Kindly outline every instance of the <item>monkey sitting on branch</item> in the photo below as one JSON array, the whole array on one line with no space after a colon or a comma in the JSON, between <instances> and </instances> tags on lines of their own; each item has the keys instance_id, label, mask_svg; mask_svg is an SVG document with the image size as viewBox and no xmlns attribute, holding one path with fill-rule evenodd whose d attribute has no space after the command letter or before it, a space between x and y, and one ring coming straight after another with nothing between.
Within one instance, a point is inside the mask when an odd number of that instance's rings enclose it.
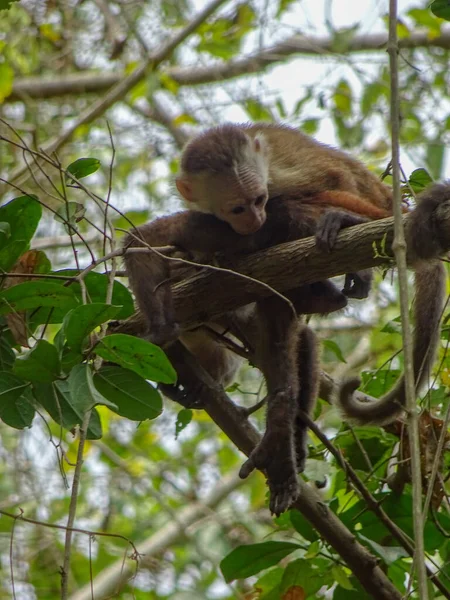
<instances>
[{"instance_id":1,"label":"monkey sitting on branch","mask_svg":"<svg viewBox=\"0 0 450 600\"><path fill-rule=\"evenodd\" d=\"M339 229L392 214L392 191L360 162L293 129L277 125L229 125L209 129L188 143L183 152L177 187L191 210L155 220L130 232L125 243L126 247L175 245L196 259L211 258L218 252L226 256L239 255L291 240L315 235L320 248L332 248ZM296 472L303 470L306 453L306 427L296 416L298 406L310 415L315 402L317 381L316 342L311 330L300 323L291 306L274 296L234 312L202 329L181 333L173 311L170 285L171 263L160 256L128 252L125 257L126 267L138 305L147 322L149 339L159 344L167 344L178 337L217 381L226 383L235 370L227 350L219 345L213 332L228 330L238 338L252 338L258 363L266 379L268 392L267 428L262 440L241 469L241 476L247 476L255 467L266 471L270 491L270 509L277 514L286 509L298 494ZM426 312L416 311L415 379L420 384L433 361L438 335L439 318L442 306L443 271L439 262L431 261L442 251L436 239L431 250L431 240L422 241L433 231L433 212L437 203L446 203L450 197L450 185L434 186L416 209L417 217L408 231L408 239L417 259L425 259L416 269L417 306L427 306ZM321 314L344 307L347 298L330 282L320 282L292 291L293 304L298 314L313 312ZM348 392L356 388L355 381L343 385L340 397L343 411L363 421L376 421L376 402L368 419L369 408L348 400ZM344 291L347 295L366 296L370 283L369 273L349 273ZM387 413L397 414L397 404L403 402L401 382L386 399L380 401L385 423ZM313 301L318 292L321 302Z\"/></svg>"}]
</instances>

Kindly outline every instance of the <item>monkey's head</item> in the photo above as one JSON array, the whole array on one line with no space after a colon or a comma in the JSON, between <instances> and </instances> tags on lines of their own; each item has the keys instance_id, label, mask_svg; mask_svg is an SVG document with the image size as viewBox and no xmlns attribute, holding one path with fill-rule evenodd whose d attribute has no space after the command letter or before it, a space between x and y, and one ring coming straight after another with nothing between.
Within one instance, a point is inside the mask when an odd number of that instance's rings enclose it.
<instances>
[{"instance_id":1,"label":"monkey's head","mask_svg":"<svg viewBox=\"0 0 450 600\"><path fill-rule=\"evenodd\" d=\"M266 219L265 207L268 196L269 148L262 134L251 136L237 125L225 125L209 130L195 138L185 147L181 160L181 172L176 180L177 190L193 209L212 214L226 222L238 233L244 235L252 234L262 227Z\"/></svg>"}]
</instances>

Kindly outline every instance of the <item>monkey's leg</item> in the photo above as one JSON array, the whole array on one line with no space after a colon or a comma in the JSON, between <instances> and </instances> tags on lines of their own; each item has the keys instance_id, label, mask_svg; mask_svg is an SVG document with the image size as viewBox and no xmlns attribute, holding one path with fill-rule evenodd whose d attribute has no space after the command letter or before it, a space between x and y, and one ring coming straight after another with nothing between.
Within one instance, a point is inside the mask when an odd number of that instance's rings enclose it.
<instances>
[{"instance_id":1,"label":"monkey's leg","mask_svg":"<svg viewBox=\"0 0 450 600\"><path fill-rule=\"evenodd\" d=\"M265 377L268 390L268 404L265 433L261 441L241 468L240 475L244 479L256 468L264 470L267 476L270 493L270 511L278 515L285 511L298 496L297 470L294 437L294 425L296 413L296 399L298 392L297 365L296 366L299 320L279 297L271 297L258 302L257 308L259 320L260 336L256 350L257 362Z\"/></svg>"},{"instance_id":2,"label":"monkey's leg","mask_svg":"<svg viewBox=\"0 0 450 600\"><path fill-rule=\"evenodd\" d=\"M297 350L298 356L298 365L299 391L297 399L298 408L311 416L313 412L318 394L319 380L319 365L316 336L308 326L303 325L299 333L299 341ZM295 442L298 472L303 472L305 465L305 461L308 455L307 444L307 427L298 414L295 419Z\"/></svg>"}]
</instances>

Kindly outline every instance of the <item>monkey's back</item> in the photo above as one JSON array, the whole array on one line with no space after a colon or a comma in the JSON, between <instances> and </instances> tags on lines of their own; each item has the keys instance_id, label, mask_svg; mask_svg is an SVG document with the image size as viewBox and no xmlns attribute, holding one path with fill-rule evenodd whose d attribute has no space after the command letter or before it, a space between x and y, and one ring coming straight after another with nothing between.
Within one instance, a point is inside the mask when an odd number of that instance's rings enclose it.
<instances>
[{"instance_id":1,"label":"monkey's back","mask_svg":"<svg viewBox=\"0 0 450 600\"><path fill-rule=\"evenodd\" d=\"M390 187L385 184L361 162L342 151L322 143L299 131L287 126L276 124L255 123L257 124L239 125L242 129L252 136L262 133L270 148L269 177L269 193L271 197L282 194L311 196L319 192L330 190L337 190L350 192L365 198L375 205L390 211L392 207L392 192Z\"/></svg>"}]
</instances>

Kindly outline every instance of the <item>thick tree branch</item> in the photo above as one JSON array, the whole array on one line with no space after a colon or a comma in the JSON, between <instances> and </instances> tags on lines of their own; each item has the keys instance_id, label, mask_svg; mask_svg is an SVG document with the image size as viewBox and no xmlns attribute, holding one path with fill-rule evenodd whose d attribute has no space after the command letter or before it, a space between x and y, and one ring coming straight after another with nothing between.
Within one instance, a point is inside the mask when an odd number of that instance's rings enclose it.
<instances>
[{"instance_id":1,"label":"thick tree branch","mask_svg":"<svg viewBox=\"0 0 450 600\"><path fill-rule=\"evenodd\" d=\"M225 80L258 72L280 62L281 60L298 55L313 56L321 56L335 53L333 38L295 35L285 41L247 57L205 67L173 67L165 69L165 73L182 86L196 85ZM82 95L88 93L102 93L117 84L125 77L123 73L107 73L85 72L57 78L30 77L19 79L14 82L11 95L6 98L4 102L12 102L24 99L49 99L66 95ZM414 32L408 37L399 40L399 49L420 48L437 48L450 49L450 30L445 29L439 37L431 38L426 31ZM346 48L339 47L339 52L336 56L360 52L379 51L387 46L387 34L376 34L355 36L349 40Z\"/></svg>"},{"instance_id":2,"label":"thick tree branch","mask_svg":"<svg viewBox=\"0 0 450 600\"><path fill-rule=\"evenodd\" d=\"M320 252L316 247L314 238L308 238L280 245L228 262L224 266L263 282L281 292L289 290L306 283L311 283L346 273L377 266L388 267L393 264L393 256L391 248L393 237L393 218L388 218L349 228L341 232L335 247L331 254ZM247 279L241 278L236 274L210 271L206 268L196 275L173 286L173 294L177 319L184 328L209 320L229 310L235 309L269 293L267 289ZM145 329L141 316L137 314L120 326L119 330L133 334L137 334ZM440 220L446 246L450 250L450 215L446 215ZM404 216L405 224L409 217Z\"/></svg>"},{"instance_id":3,"label":"thick tree branch","mask_svg":"<svg viewBox=\"0 0 450 600\"><path fill-rule=\"evenodd\" d=\"M300 479L300 496L293 506L307 518L327 543L329 543L348 565L368 593L377 600L400 600L401 595L378 565L378 560L365 548L360 544L355 536L322 501L314 489ZM185 388L196 389L196 397L216 424L244 454L248 455L260 439L260 435L245 416L242 410L233 403L218 384L201 368L185 348L179 343L171 347L169 356L179 375L179 383ZM172 394L169 386L163 386L164 393L176 401L179 401L177 389L172 388Z\"/></svg>"}]
</instances>

